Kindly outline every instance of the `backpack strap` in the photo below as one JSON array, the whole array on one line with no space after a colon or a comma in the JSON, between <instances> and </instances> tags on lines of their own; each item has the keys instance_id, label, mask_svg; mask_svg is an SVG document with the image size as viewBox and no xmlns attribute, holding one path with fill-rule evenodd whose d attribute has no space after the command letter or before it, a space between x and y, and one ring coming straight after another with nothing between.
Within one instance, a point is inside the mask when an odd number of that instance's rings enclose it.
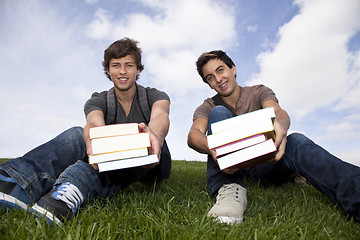
<instances>
[{"instance_id":1,"label":"backpack strap","mask_svg":"<svg viewBox=\"0 0 360 240\"><path fill-rule=\"evenodd\" d=\"M115 124L116 119L117 115L117 99L116 99L114 87L112 87L107 91L106 96L106 106L105 121L106 125L113 124ZM151 112L150 107L148 102L148 98L146 88L139 84L136 83L137 97L140 104L140 109L142 114L146 121L147 125L150 121Z\"/></svg>"},{"instance_id":2,"label":"backpack strap","mask_svg":"<svg viewBox=\"0 0 360 240\"><path fill-rule=\"evenodd\" d=\"M225 107L233 113L235 117L237 114L235 113L235 109L231 106L224 102L220 95L218 94L216 94L216 95L212 97L212 98L215 103L215 105L221 105Z\"/></svg>"},{"instance_id":3,"label":"backpack strap","mask_svg":"<svg viewBox=\"0 0 360 240\"><path fill-rule=\"evenodd\" d=\"M138 94L138 100L140 104L141 111L143 116L146 120L146 124L148 124L150 122L151 110L148 101L148 97L147 93L146 88L141 85L136 83L137 90Z\"/></svg>"},{"instance_id":4,"label":"backpack strap","mask_svg":"<svg viewBox=\"0 0 360 240\"><path fill-rule=\"evenodd\" d=\"M105 125L114 124L117 116L117 106L115 92L114 87L113 87L109 89L106 94L106 107L105 120Z\"/></svg>"}]
</instances>

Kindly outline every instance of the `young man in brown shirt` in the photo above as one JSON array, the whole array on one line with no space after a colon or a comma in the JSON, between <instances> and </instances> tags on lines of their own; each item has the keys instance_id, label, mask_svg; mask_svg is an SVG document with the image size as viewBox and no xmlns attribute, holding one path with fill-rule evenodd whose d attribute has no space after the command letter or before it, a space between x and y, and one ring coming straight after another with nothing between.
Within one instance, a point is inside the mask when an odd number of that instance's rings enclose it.
<instances>
[{"instance_id":1,"label":"young man in brown shirt","mask_svg":"<svg viewBox=\"0 0 360 240\"><path fill-rule=\"evenodd\" d=\"M338 159L300 133L287 134L290 124L290 119L286 111L281 108L273 91L265 86L259 85L241 88L236 81L236 68L231 58L222 51L212 51L201 54L196 63L198 72L204 82L217 92L216 96L207 99L194 111L193 123L188 135L188 146L201 153L208 154L207 169L208 185L211 195L217 195L216 203L207 215L223 223L236 224L243 222L243 215L247 204L246 191L243 180L246 177L277 184L286 182L291 175L299 173L306 178L308 182L327 196L334 202L339 204L348 215L359 221L360 217L360 168ZM211 134L211 123L267 107L273 107L276 115L274 126L276 134L275 145L277 149L275 158L251 168L241 169L237 167L230 167L221 171L217 163L215 150L208 149L207 135Z\"/></svg>"}]
</instances>

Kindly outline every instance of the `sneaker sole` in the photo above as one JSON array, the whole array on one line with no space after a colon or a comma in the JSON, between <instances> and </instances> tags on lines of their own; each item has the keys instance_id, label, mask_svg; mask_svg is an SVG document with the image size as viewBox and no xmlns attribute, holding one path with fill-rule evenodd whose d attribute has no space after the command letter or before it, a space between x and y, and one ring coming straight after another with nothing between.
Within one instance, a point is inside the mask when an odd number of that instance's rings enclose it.
<instances>
[{"instance_id":1,"label":"sneaker sole","mask_svg":"<svg viewBox=\"0 0 360 240\"><path fill-rule=\"evenodd\" d=\"M54 215L52 213L36 204L29 209L30 212L35 214L41 218L45 217L47 222L50 224L53 224L55 221L55 223L57 226L61 226L62 224L61 220L60 220Z\"/></svg>"},{"instance_id":2,"label":"sneaker sole","mask_svg":"<svg viewBox=\"0 0 360 240\"><path fill-rule=\"evenodd\" d=\"M234 218L223 216L220 216L216 217L216 220L220 222L221 223L223 223L231 225L237 225L242 223L243 221L243 219L241 218Z\"/></svg>"},{"instance_id":3,"label":"sneaker sole","mask_svg":"<svg viewBox=\"0 0 360 240\"><path fill-rule=\"evenodd\" d=\"M1 194L0 195L0 208L6 208L12 210L19 209L23 210L27 210L28 206L28 205L14 197L10 195L3 193Z\"/></svg>"}]
</instances>

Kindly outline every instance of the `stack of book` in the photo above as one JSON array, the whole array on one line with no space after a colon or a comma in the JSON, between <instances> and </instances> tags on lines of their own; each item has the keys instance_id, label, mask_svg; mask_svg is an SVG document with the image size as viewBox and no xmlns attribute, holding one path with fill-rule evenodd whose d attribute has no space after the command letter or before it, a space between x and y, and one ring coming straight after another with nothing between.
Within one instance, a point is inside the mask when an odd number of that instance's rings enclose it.
<instances>
[{"instance_id":1,"label":"stack of book","mask_svg":"<svg viewBox=\"0 0 360 240\"><path fill-rule=\"evenodd\" d=\"M221 170L234 166L236 166L242 169L254 166L270 159L275 156L276 148L274 143L275 137L275 133L273 124L275 119L274 109L271 107L244 114L211 124L212 134L207 137L209 148L215 150L218 163Z\"/></svg>"},{"instance_id":2,"label":"stack of book","mask_svg":"<svg viewBox=\"0 0 360 240\"><path fill-rule=\"evenodd\" d=\"M140 166L156 163L158 159L156 154L148 155L148 148L150 145L149 133L140 133L138 127L138 123L127 123L123 124L116 124L90 128L89 132L92 148L92 155L89 155L89 163L92 164L97 163L99 168L99 172L101 172Z\"/></svg>"}]
</instances>

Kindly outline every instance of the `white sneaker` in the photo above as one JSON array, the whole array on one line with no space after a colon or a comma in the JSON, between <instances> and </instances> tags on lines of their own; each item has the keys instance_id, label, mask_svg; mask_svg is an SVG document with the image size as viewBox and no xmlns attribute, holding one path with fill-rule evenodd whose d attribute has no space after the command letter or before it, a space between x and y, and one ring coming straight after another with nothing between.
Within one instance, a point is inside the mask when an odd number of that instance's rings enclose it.
<instances>
[{"instance_id":1,"label":"white sneaker","mask_svg":"<svg viewBox=\"0 0 360 240\"><path fill-rule=\"evenodd\" d=\"M216 221L219 221L220 223L233 224L239 224L243 222L243 214L246 208L247 203L246 192L245 188L238 184L233 183L231 184L225 184L219 189L215 204L208 213L207 217L214 217Z\"/></svg>"}]
</instances>

